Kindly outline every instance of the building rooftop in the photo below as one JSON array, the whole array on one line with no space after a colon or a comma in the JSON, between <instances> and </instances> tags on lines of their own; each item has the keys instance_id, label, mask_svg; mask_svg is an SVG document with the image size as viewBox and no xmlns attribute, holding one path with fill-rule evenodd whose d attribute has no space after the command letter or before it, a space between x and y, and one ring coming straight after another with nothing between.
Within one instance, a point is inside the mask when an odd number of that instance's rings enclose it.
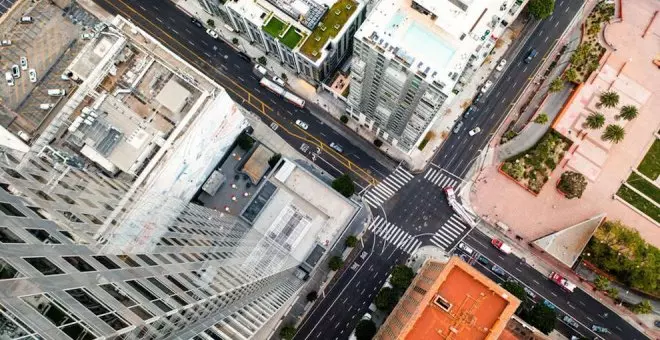
<instances>
[{"instance_id":1,"label":"building rooftop","mask_svg":"<svg viewBox=\"0 0 660 340\"><path fill-rule=\"evenodd\" d=\"M456 0L428 0L416 1L414 5L412 0L383 0L376 6L357 32L355 37L369 44L391 58L396 59L430 81L453 86L469 61L470 56L478 51L480 46L500 22L503 10L501 0L488 0L475 2Z\"/></svg>"},{"instance_id":2,"label":"building rooftop","mask_svg":"<svg viewBox=\"0 0 660 340\"><path fill-rule=\"evenodd\" d=\"M289 160L283 159L269 176L260 189L254 196L253 200L241 215L252 223L254 229L274 239L283 247L288 250L293 257L304 262L311 254L318 244L327 250L338 237L357 211L357 207L311 173Z\"/></svg>"},{"instance_id":3,"label":"building rooftop","mask_svg":"<svg viewBox=\"0 0 660 340\"><path fill-rule=\"evenodd\" d=\"M162 105L169 110L173 112L181 112L181 111L189 99L191 93L185 88L179 84L175 78L171 78L161 90L158 94L155 99Z\"/></svg>"},{"instance_id":4,"label":"building rooftop","mask_svg":"<svg viewBox=\"0 0 660 340\"><path fill-rule=\"evenodd\" d=\"M408 340L425 339L459 339L463 340L496 339L504 329L509 319L520 304L519 300L497 284L457 257L453 257L446 263L433 260L428 260L419 271L413 282L376 336L377 339L404 339Z\"/></svg>"},{"instance_id":5,"label":"building rooftop","mask_svg":"<svg viewBox=\"0 0 660 340\"><path fill-rule=\"evenodd\" d=\"M358 3L352 0L338 0L323 16L313 30L309 37L301 47L301 52L312 60L316 61L323 55L322 50L328 41L339 34L358 7Z\"/></svg>"}]
</instances>

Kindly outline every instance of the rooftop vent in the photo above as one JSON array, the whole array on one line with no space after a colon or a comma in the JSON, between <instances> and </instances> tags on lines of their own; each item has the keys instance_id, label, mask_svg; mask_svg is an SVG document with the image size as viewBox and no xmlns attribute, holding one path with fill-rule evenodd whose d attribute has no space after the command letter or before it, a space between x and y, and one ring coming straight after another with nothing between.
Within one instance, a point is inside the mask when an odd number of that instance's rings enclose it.
<instances>
[{"instance_id":1,"label":"rooftop vent","mask_svg":"<svg viewBox=\"0 0 660 340\"><path fill-rule=\"evenodd\" d=\"M450 303L440 295L437 295L434 301L435 304L439 307L445 311L449 312L452 306L452 304Z\"/></svg>"}]
</instances>

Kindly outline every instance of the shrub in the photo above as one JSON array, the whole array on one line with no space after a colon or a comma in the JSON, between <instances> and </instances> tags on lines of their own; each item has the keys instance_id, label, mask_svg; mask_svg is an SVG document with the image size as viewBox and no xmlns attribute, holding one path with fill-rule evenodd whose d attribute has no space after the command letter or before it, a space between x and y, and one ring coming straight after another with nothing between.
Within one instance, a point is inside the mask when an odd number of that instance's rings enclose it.
<instances>
[{"instance_id":1,"label":"shrub","mask_svg":"<svg viewBox=\"0 0 660 340\"><path fill-rule=\"evenodd\" d=\"M384 144L383 143L380 139L375 139L377 140L373 140L375 141L373 142L376 147L380 147Z\"/></svg>"},{"instance_id":2,"label":"shrub","mask_svg":"<svg viewBox=\"0 0 660 340\"><path fill-rule=\"evenodd\" d=\"M335 271L340 269L343 265L343 261L340 257L336 256L334 256L330 258L328 265L331 270Z\"/></svg>"},{"instance_id":3,"label":"shrub","mask_svg":"<svg viewBox=\"0 0 660 340\"><path fill-rule=\"evenodd\" d=\"M347 123L349 119L348 116L344 115L343 114L340 118L340 121L345 124Z\"/></svg>"},{"instance_id":4,"label":"shrub","mask_svg":"<svg viewBox=\"0 0 660 340\"><path fill-rule=\"evenodd\" d=\"M267 59L263 56L259 56L261 57L257 58L257 62L262 65L265 66L267 63Z\"/></svg>"},{"instance_id":5,"label":"shrub","mask_svg":"<svg viewBox=\"0 0 660 340\"><path fill-rule=\"evenodd\" d=\"M375 298L374 302L377 308L381 310L386 312L390 312L396 305L398 301L399 297L397 293L393 288L385 287L379 292Z\"/></svg>"},{"instance_id":6,"label":"shrub","mask_svg":"<svg viewBox=\"0 0 660 340\"><path fill-rule=\"evenodd\" d=\"M233 44L238 44L239 40L238 39L234 37L235 38L231 38L233 39L231 40Z\"/></svg>"},{"instance_id":7,"label":"shrub","mask_svg":"<svg viewBox=\"0 0 660 340\"><path fill-rule=\"evenodd\" d=\"M404 265L397 265L393 270L390 282L391 282L392 286L401 292L405 291L408 287L414 278L415 274L411 268Z\"/></svg>"},{"instance_id":8,"label":"shrub","mask_svg":"<svg viewBox=\"0 0 660 340\"><path fill-rule=\"evenodd\" d=\"M584 175L580 173L571 171L567 171L562 174L559 182L557 186L565 195L565 197L569 199L576 198L580 198L587 186L587 181Z\"/></svg>"},{"instance_id":9,"label":"shrub","mask_svg":"<svg viewBox=\"0 0 660 340\"><path fill-rule=\"evenodd\" d=\"M237 139L237 143L239 147L240 148L244 150L250 150L254 144L254 139L248 135L244 133L242 133Z\"/></svg>"},{"instance_id":10,"label":"shrub","mask_svg":"<svg viewBox=\"0 0 660 340\"><path fill-rule=\"evenodd\" d=\"M537 19L544 19L552 15L555 5L555 0L530 0L527 5L527 8L530 14L534 16Z\"/></svg>"},{"instance_id":11,"label":"shrub","mask_svg":"<svg viewBox=\"0 0 660 340\"><path fill-rule=\"evenodd\" d=\"M214 26L215 28L215 23L213 19L208 19L207 21L207 25L213 28Z\"/></svg>"},{"instance_id":12,"label":"shrub","mask_svg":"<svg viewBox=\"0 0 660 340\"><path fill-rule=\"evenodd\" d=\"M649 301L647 300L642 300L641 302L634 305L630 308L634 313L639 314L647 314L652 313L653 309Z\"/></svg>"},{"instance_id":13,"label":"shrub","mask_svg":"<svg viewBox=\"0 0 660 340\"><path fill-rule=\"evenodd\" d=\"M538 124L546 124L549 120L549 118L547 114L545 113L540 113L534 120L534 122Z\"/></svg>"},{"instance_id":14,"label":"shrub","mask_svg":"<svg viewBox=\"0 0 660 340\"><path fill-rule=\"evenodd\" d=\"M268 161L268 163L271 168L275 167L275 166L279 161L280 160L282 155L279 153L277 153L270 157L270 158Z\"/></svg>"},{"instance_id":15,"label":"shrub","mask_svg":"<svg viewBox=\"0 0 660 340\"><path fill-rule=\"evenodd\" d=\"M351 248L356 246L358 241L358 239L356 236L352 235L351 235L349 236L348 236L345 242L346 247L351 247Z\"/></svg>"},{"instance_id":16,"label":"shrub","mask_svg":"<svg viewBox=\"0 0 660 340\"><path fill-rule=\"evenodd\" d=\"M564 87L564 81L560 78L556 78L550 83L549 90L551 92L557 92L561 91Z\"/></svg>"},{"instance_id":17,"label":"shrub","mask_svg":"<svg viewBox=\"0 0 660 340\"><path fill-rule=\"evenodd\" d=\"M615 144L617 144L623 140L625 136L625 131L621 126L614 124L609 124L605 129L605 130L601 136L601 139L605 141L609 141Z\"/></svg>"},{"instance_id":18,"label":"shrub","mask_svg":"<svg viewBox=\"0 0 660 340\"><path fill-rule=\"evenodd\" d=\"M318 293L315 291L311 291L306 295L306 299L308 302L312 302L316 300L318 297Z\"/></svg>"},{"instance_id":19,"label":"shrub","mask_svg":"<svg viewBox=\"0 0 660 340\"><path fill-rule=\"evenodd\" d=\"M281 79L285 81L289 80L288 79L288 76L284 73L281 74Z\"/></svg>"},{"instance_id":20,"label":"shrub","mask_svg":"<svg viewBox=\"0 0 660 340\"><path fill-rule=\"evenodd\" d=\"M335 179L332 183L332 188L334 189L345 197L349 197L353 195L355 191L355 186L352 179L348 175L344 174Z\"/></svg>"},{"instance_id":21,"label":"shrub","mask_svg":"<svg viewBox=\"0 0 660 340\"><path fill-rule=\"evenodd\" d=\"M355 329L355 336L357 340L371 340L377 332L377 328L374 322L370 320L361 320L357 325Z\"/></svg>"},{"instance_id":22,"label":"shrub","mask_svg":"<svg viewBox=\"0 0 660 340\"><path fill-rule=\"evenodd\" d=\"M296 328L291 325L287 325L283 327L280 330L279 334L282 339L288 340L293 339L296 333Z\"/></svg>"},{"instance_id":23,"label":"shrub","mask_svg":"<svg viewBox=\"0 0 660 340\"><path fill-rule=\"evenodd\" d=\"M597 276L595 280L594 279L594 284L597 290L605 290L609 287L610 283L609 279L608 279L605 277L601 276Z\"/></svg>"}]
</instances>

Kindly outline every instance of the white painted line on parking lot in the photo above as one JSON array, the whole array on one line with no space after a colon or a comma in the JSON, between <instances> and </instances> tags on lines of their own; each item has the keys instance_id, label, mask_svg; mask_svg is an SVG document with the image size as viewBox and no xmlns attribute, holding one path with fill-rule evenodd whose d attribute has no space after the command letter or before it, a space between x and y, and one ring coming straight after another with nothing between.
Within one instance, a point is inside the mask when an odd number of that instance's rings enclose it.
<instances>
[{"instance_id":1,"label":"white painted line on parking lot","mask_svg":"<svg viewBox=\"0 0 660 340\"><path fill-rule=\"evenodd\" d=\"M574 306L569 303L567 303L568 306L573 309L576 309Z\"/></svg>"},{"instance_id":2,"label":"white painted line on parking lot","mask_svg":"<svg viewBox=\"0 0 660 340\"><path fill-rule=\"evenodd\" d=\"M587 306L583 303L585 302L579 301L577 302L584 306Z\"/></svg>"},{"instance_id":3,"label":"white painted line on parking lot","mask_svg":"<svg viewBox=\"0 0 660 340\"><path fill-rule=\"evenodd\" d=\"M522 270L520 268L516 267L515 269L520 272L522 272Z\"/></svg>"},{"instance_id":4,"label":"white painted line on parking lot","mask_svg":"<svg viewBox=\"0 0 660 340\"><path fill-rule=\"evenodd\" d=\"M540 30L538 35L541 36L542 36L543 32L543 30Z\"/></svg>"},{"instance_id":5,"label":"white painted line on parking lot","mask_svg":"<svg viewBox=\"0 0 660 340\"><path fill-rule=\"evenodd\" d=\"M169 18L172 22L176 22L176 20L174 18L170 17Z\"/></svg>"},{"instance_id":6,"label":"white painted line on parking lot","mask_svg":"<svg viewBox=\"0 0 660 340\"><path fill-rule=\"evenodd\" d=\"M559 22L556 22L554 26L556 28L557 27Z\"/></svg>"},{"instance_id":7,"label":"white painted line on parking lot","mask_svg":"<svg viewBox=\"0 0 660 340\"><path fill-rule=\"evenodd\" d=\"M157 11L159 11L159 8L156 6L151 6Z\"/></svg>"},{"instance_id":8,"label":"white painted line on parking lot","mask_svg":"<svg viewBox=\"0 0 660 340\"><path fill-rule=\"evenodd\" d=\"M185 31L191 34L193 33L189 30L190 29L185 28Z\"/></svg>"}]
</instances>

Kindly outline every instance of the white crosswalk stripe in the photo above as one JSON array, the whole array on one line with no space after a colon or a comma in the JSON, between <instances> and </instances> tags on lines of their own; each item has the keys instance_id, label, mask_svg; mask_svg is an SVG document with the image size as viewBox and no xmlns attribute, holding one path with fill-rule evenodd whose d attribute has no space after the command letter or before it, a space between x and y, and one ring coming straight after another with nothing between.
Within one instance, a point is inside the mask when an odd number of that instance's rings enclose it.
<instances>
[{"instance_id":1,"label":"white crosswalk stripe","mask_svg":"<svg viewBox=\"0 0 660 340\"><path fill-rule=\"evenodd\" d=\"M392 223L387 221L380 216L376 216L374 220L370 224L367 229L383 239L397 248L409 254L413 254L421 245L421 241L407 232Z\"/></svg>"},{"instance_id":2,"label":"white crosswalk stripe","mask_svg":"<svg viewBox=\"0 0 660 340\"><path fill-rule=\"evenodd\" d=\"M430 239L431 243L444 250L448 250L452 244L458 240L465 232L469 230L469 227L462 222L457 214L453 214L436 232Z\"/></svg>"},{"instance_id":3,"label":"white crosswalk stripe","mask_svg":"<svg viewBox=\"0 0 660 340\"><path fill-rule=\"evenodd\" d=\"M394 172L393 172L377 185L366 192L363 197L368 204L374 208L377 208L383 204L389 199L409 181L414 177L414 176L405 170L399 167L397 167Z\"/></svg>"},{"instance_id":4,"label":"white crosswalk stripe","mask_svg":"<svg viewBox=\"0 0 660 340\"><path fill-rule=\"evenodd\" d=\"M449 187L455 187L459 184L458 180L439 169L433 168L429 168L425 174L423 178L442 188Z\"/></svg>"}]
</instances>

